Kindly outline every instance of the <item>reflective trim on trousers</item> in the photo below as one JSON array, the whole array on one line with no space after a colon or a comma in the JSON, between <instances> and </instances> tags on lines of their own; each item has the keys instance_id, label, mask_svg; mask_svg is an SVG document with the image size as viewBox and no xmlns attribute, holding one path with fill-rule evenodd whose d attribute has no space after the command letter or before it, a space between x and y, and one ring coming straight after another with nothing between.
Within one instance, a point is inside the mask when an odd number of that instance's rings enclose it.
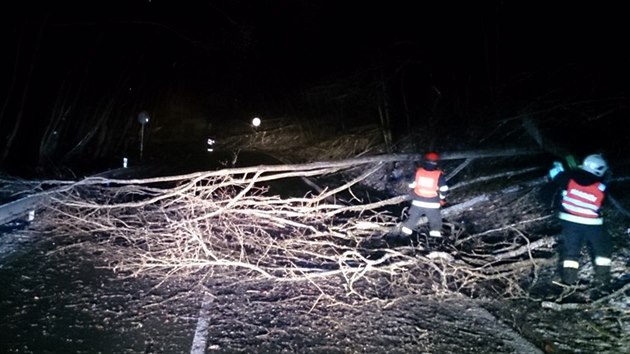
<instances>
[{"instance_id":1,"label":"reflective trim on trousers","mask_svg":"<svg viewBox=\"0 0 630 354\"><path fill-rule=\"evenodd\" d=\"M579 267L579 262L571 260L567 260L563 261L563 268L569 268L578 269Z\"/></svg>"},{"instance_id":2,"label":"reflective trim on trousers","mask_svg":"<svg viewBox=\"0 0 630 354\"><path fill-rule=\"evenodd\" d=\"M412 203L412 205L425 208L435 209L439 209L440 207L440 203L438 202L426 202L417 200L413 200Z\"/></svg>"},{"instance_id":3,"label":"reflective trim on trousers","mask_svg":"<svg viewBox=\"0 0 630 354\"><path fill-rule=\"evenodd\" d=\"M611 260L610 258L606 257L597 256L595 259L595 264L598 266L611 266L612 261Z\"/></svg>"},{"instance_id":4,"label":"reflective trim on trousers","mask_svg":"<svg viewBox=\"0 0 630 354\"><path fill-rule=\"evenodd\" d=\"M559 215L560 219L576 223L587 225L603 225L603 218L591 218L578 216L570 214L564 212L560 212Z\"/></svg>"},{"instance_id":5,"label":"reflective trim on trousers","mask_svg":"<svg viewBox=\"0 0 630 354\"><path fill-rule=\"evenodd\" d=\"M411 235L413 232L413 230L407 227L403 226L401 229L402 232L407 235Z\"/></svg>"}]
</instances>

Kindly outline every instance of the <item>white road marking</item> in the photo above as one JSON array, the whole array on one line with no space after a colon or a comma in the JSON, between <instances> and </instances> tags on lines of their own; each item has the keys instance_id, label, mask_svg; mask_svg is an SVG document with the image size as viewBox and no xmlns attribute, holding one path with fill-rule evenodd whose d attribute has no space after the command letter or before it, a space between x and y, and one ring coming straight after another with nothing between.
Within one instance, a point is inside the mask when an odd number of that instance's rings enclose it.
<instances>
[{"instance_id":1,"label":"white road marking","mask_svg":"<svg viewBox=\"0 0 630 354\"><path fill-rule=\"evenodd\" d=\"M191 354L205 354L209 324L209 315L210 305L214 299L209 295L205 293L199 312L198 320L192 344Z\"/></svg>"}]
</instances>

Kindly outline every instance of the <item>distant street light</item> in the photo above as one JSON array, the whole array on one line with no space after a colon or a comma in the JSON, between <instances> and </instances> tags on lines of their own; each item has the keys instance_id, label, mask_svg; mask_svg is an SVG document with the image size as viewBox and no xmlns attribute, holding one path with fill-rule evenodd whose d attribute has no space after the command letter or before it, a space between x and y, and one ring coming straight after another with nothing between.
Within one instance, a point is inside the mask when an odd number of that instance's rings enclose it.
<instances>
[{"instance_id":1,"label":"distant street light","mask_svg":"<svg viewBox=\"0 0 630 354\"><path fill-rule=\"evenodd\" d=\"M255 117L252 119L252 123L253 127L259 127L261 123L261 119L259 117Z\"/></svg>"},{"instance_id":2,"label":"distant street light","mask_svg":"<svg viewBox=\"0 0 630 354\"><path fill-rule=\"evenodd\" d=\"M142 159L143 155L144 135L144 131L145 125L149 122L150 118L149 114L145 111L141 111L138 115L138 121L141 125L140 154L140 159Z\"/></svg>"}]
</instances>

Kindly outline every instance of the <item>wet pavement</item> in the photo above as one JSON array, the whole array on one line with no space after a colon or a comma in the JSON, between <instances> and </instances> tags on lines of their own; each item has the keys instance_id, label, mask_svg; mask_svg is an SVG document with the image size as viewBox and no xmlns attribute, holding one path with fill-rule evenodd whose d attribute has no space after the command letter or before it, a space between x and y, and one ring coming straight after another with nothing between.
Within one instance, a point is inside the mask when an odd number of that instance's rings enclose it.
<instances>
[{"instance_id":1,"label":"wet pavement","mask_svg":"<svg viewBox=\"0 0 630 354\"><path fill-rule=\"evenodd\" d=\"M448 353L514 353L519 346L535 350L529 342L514 344L518 336L468 299L454 298L409 297L407 301L389 303L354 301L343 304L319 298L318 289L307 284L286 284L267 282L250 283L240 279L208 279L202 283L165 283L158 287L150 280L123 276L106 268L106 255L86 253L84 248L64 244L57 238L56 242L42 241L33 244L33 249L2 265L0 269L0 281L5 285L0 290L0 314L3 319L0 329L2 352L11 353L325 353L404 353L412 352ZM201 327L202 351L194 347L193 342ZM342 284L330 283L328 289L343 289Z\"/></svg>"}]
</instances>

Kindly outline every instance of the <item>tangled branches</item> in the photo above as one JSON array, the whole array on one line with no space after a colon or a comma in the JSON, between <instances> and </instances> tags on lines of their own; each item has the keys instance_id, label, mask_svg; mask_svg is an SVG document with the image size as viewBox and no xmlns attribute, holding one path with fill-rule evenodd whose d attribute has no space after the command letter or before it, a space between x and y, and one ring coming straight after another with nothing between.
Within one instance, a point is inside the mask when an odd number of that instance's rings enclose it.
<instances>
[{"instance_id":1,"label":"tangled branches","mask_svg":"<svg viewBox=\"0 0 630 354\"><path fill-rule=\"evenodd\" d=\"M348 205L334 202L336 194L352 192L352 188L370 175L379 171L384 165L367 159L368 168L349 182L323 189L317 194L305 193L303 197L282 198L270 192L269 182L298 177L310 177L349 171L356 167L356 161L297 165L261 166L138 180L115 180L92 178L56 191L40 223L40 229L55 235L90 240L82 243L105 253L113 270L135 276L146 275L163 280L187 278L205 279L210 277L287 282L306 282L317 285L334 280L342 282L346 295L353 294L363 298L397 296L405 294L447 294L455 291L473 293L479 284L488 281L508 281L517 290L519 274L536 265L531 254L525 259L520 258L529 248L523 244L514 242L513 254L495 257L496 243L490 249L481 236L467 235L459 225L449 224L452 228L449 238L436 247L414 245L405 239L393 245L384 237L397 223L398 219L386 208L403 200L398 197L373 203Z\"/></svg>"}]
</instances>

